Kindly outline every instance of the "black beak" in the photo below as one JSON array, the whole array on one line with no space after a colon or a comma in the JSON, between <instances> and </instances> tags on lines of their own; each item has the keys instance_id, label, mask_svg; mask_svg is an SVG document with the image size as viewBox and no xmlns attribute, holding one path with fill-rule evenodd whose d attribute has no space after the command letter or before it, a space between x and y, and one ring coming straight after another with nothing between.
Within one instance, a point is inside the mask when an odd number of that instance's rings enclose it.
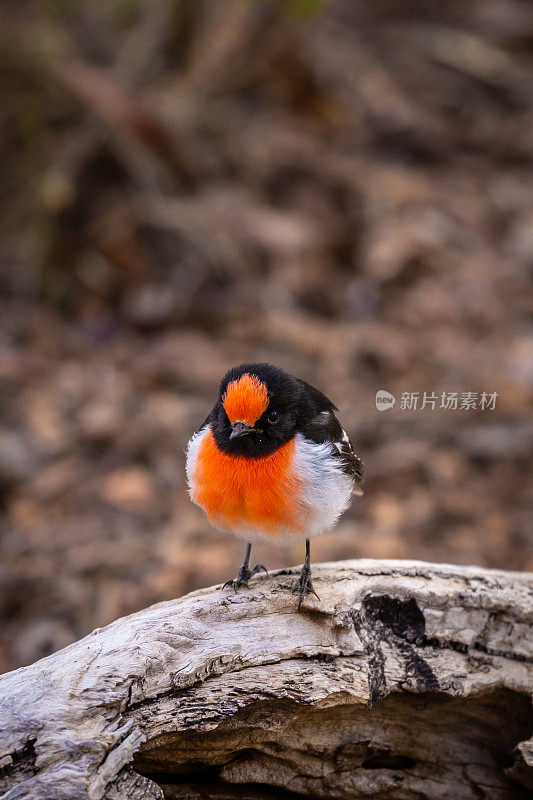
<instances>
[{"instance_id":1,"label":"black beak","mask_svg":"<svg viewBox=\"0 0 533 800\"><path fill-rule=\"evenodd\" d=\"M244 436L254 432L255 429L247 423L242 421L238 421L232 424L232 431L229 437L230 440L236 438Z\"/></svg>"}]
</instances>

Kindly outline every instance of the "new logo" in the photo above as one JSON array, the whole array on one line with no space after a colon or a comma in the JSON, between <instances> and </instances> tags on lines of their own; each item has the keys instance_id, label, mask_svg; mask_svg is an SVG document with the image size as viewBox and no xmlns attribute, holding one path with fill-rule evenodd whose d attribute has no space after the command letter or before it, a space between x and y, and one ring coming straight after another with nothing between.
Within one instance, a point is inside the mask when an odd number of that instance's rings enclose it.
<instances>
[{"instance_id":1,"label":"new logo","mask_svg":"<svg viewBox=\"0 0 533 800\"><path fill-rule=\"evenodd\" d=\"M396 400L395 396L385 390L377 390L375 398L375 402L377 410L382 411L388 410L393 408L395 404Z\"/></svg>"}]
</instances>

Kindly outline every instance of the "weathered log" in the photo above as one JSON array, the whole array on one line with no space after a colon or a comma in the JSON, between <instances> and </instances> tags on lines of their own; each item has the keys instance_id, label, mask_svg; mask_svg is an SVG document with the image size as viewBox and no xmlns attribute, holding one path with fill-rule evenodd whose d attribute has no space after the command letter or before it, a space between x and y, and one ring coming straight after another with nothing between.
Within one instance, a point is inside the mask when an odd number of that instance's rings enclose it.
<instances>
[{"instance_id":1,"label":"weathered log","mask_svg":"<svg viewBox=\"0 0 533 800\"><path fill-rule=\"evenodd\" d=\"M533 575L425 563L364 560L313 566L314 583L321 599L307 598L303 613L297 614L290 569L252 580L251 588L238 594L208 588L123 618L41 661L1 677L0 792L3 800L187 798L429 798L525 800L533 788L533 717L530 698L533 687Z\"/></svg>"}]
</instances>

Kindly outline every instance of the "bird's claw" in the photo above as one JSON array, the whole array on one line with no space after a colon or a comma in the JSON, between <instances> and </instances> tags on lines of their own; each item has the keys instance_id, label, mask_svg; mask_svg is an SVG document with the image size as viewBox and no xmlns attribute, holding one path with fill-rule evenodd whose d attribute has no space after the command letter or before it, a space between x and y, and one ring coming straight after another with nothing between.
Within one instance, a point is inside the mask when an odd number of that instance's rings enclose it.
<instances>
[{"instance_id":1,"label":"bird's claw","mask_svg":"<svg viewBox=\"0 0 533 800\"><path fill-rule=\"evenodd\" d=\"M307 594L313 594L318 599L320 599L316 591L315 590L311 580L311 573L310 569L304 566L301 571L299 580L298 581L293 588L292 593L294 594L298 593L299 597L298 608L298 612L300 611L303 600Z\"/></svg>"},{"instance_id":2,"label":"bird's claw","mask_svg":"<svg viewBox=\"0 0 533 800\"><path fill-rule=\"evenodd\" d=\"M241 587L250 588L248 583L246 581L242 581L238 578L236 579L231 579L227 581L223 584L222 589L229 588L227 587L232 587L237 594L237 589Z\"/></svg>"},{"instance_id":3,"label":"bird's claw","mask_svg":"<svg viewBox=\"0 0 533 800\"><path fill-rule=\"evenodd\" d=\"M260 564L256 564L254 568L252 569L250 573L250 577L254 575L258 572L262 570L264 571L267 576L268 576L268 571L264 565Z\"/></svg>"},{"instance_id":4,"label":"bird's claw","mask_svg":"<svg viewBox=\"0 0 533 800\"><path fill-rule=\"evenodd\" d=\"M239 575L236 579L230 579L223 584L222 589L229 587L233 588L235 593L237 593L237 589L242 587L249 588L248 580L261 570L263 570L268 577L268 572L265 566L261 564L257 564L250 570L249 568L242 566Z\"/></svg>"}]
</instances>

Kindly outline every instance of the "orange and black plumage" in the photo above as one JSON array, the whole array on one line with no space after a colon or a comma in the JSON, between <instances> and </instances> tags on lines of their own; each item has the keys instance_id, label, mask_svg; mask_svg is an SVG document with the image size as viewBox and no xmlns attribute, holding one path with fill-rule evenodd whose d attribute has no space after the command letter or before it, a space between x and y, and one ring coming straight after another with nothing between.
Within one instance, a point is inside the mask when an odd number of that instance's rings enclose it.
<instances>
[{"instance_id":1,"label":"orange and black plumage","mask_svg":"<svg viewBox=\"0 0 533 800\"><path fill-rule=\"evenodd\" d=\"M297 588L300 597L298 609L308 591L315 593L310 577L310 539L330 529L348 506L363 477L363 463L355 454L349 439L336 417L334 404L318 389L272 365L259 363L241 365L230 370L221 381L217 401L209 416L190 440L187 453L187 474L191 499L202 508L213 526L233 533L248 542L244 563L237 578L226 583L236 590L264 566L249 567L251 545L255 542L283 543L306 540L306 558Z\"/></svg>"}]
</instances>

